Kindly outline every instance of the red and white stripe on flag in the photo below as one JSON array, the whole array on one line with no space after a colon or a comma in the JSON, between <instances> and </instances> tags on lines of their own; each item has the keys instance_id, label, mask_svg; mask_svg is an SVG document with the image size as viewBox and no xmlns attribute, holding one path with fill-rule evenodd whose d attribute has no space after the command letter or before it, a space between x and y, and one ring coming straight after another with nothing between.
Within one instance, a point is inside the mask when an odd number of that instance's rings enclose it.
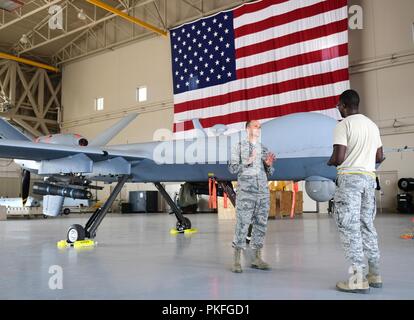
<instances>
[{"instance_id":1,"label":"red and white stripe on flag","mask_svg":"<svg viewBox=\"0 0 414 320\"><path fill-rule=\"evenodd\" d=\"M339 114L335 107L340 94L349 88L348 57L348 19L347 0L263 0L243 5L233 10L224 12L183 25L171 30L174 89L174 129L175 133L193 130L192 119L198 118L204 128L209 128L217 124L226 124L232 131L242 129L247 120L257 119L263 122L284 115L300 112L320 112L338 119ZM229 27L226 19L232 19Z\"/></svg>"}]
</instances>

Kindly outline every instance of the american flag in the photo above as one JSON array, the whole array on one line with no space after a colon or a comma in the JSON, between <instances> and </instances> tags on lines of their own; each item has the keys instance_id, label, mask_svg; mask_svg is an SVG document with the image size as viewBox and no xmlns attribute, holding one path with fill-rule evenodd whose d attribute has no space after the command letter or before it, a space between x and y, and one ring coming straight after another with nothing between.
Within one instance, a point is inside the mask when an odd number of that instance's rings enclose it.
<instances>
[{"instance_id":1,"label":"american flag","mask_svg":"<svg viewBox=\"0 0 414 320\"><path fill-rule=\"evenodd\" d=\"M243 5L230 11L224 11L209 17L185 24L170 30L174 95L174 132L190 132L194 128L191 119L199 119L204 128L210 128L216 124L225 124L232 131L242 129L247 120L257 119L263 122L283 115L300 112L320 112L335 118L340 118L335 106L339 95L349 88L348 57L348 19L347 0L263 0Z\"/></svg>"}]
</instances>

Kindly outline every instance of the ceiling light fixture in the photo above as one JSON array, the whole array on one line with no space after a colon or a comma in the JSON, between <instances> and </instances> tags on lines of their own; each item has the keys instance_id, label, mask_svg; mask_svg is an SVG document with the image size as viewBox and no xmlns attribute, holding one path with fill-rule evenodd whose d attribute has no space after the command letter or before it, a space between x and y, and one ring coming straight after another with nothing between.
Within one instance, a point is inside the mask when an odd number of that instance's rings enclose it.
<instances>
[{"instance_id":1,"label":"ceiling light fixture","mask_svg":"<svg viewBox=\"0 0 414 320\"><path fill-rule=\"evenodd\" d=\"M77 17L79 18L77 19L84 20L86 19L86 16L84 12L83 13L83 9L81 9L78 13Z\"/></svg>"},{"instance_id":2,"label":"ceiling light fixture","mask_svg":"<svg viewBox=\"0 0 414 320\"><path fill-rule=\"evenodd\" d=\"M26 44L30 41L29 40L26 34L23 34L21 38L20 39L20 43L25 44Z\"/></svg>"}]
</instances>

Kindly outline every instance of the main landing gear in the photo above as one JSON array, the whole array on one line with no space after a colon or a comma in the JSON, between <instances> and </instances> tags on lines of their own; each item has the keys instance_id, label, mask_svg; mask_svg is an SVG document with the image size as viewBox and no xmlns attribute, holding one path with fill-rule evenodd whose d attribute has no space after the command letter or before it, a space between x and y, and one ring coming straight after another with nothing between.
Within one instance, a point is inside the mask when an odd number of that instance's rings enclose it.
<instances>
[{"instance_id":1,"label":"main landing gear","mask_svg":"<svg viewBox=\"0 0 414 320\"><path fill-rule=\"evenodd\" d=\"M191 230L191 222L188 218L183 216L183 212L171 198L169 194L168 194L163 186L158 182L154 183L155 186L161 194L172 210L175 215L177 219L177 221L175 231L177 233L182 233L187 232L193 230L192 228Z\"/></svg>"},{"instance_id":2,"label":"main landing gear","mask_svg":"<svg viewBox=\"0 0 414 320\"><path fill-rule=\"evenodd\" d=\"M112 205L122 188L129 178L128 174L120 177L116 186L104 204L94 212L84 227L78 224L74 224L68 229L66 242L69 244L72 244L78 241L82 241L86 239L94 239L96 236L97 229L108 212Z\"/></svg>"}]
</instances>

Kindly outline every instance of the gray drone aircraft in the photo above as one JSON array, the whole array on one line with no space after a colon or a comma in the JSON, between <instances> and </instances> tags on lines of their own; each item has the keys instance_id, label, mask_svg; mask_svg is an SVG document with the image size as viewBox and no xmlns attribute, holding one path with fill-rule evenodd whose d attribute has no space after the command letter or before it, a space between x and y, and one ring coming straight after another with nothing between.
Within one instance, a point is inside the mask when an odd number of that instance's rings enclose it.
<instances>
[{"instance_id":1,"label":"gray drone aircraft","mask_svg":"<svg viewBox=\"0 0 414 320\"><path fill-rule=\"evenodd\" d=\"M24 134L5 120L0 118L0 157L13 159L23 168L22 191L23 202L29 196L30 172L44 177L44 182L33 184L33 193L43 195L44 215L55 216L60 214L64 198L87 199L91 197L90 190L96 188L91 181L117 182L116 186L104 204L94 212L84 227L77 224L70 226L67 236L69 244L79 240L95 238L98 227L125 183L153 183L170 206L177 219L177 230L181 232L191 228L191 222L171 198L161 182L189 182L195 184L206 183L212 176L217 181L221 192L226 192L234 204L235 195L231 182L238 178L229 172L228 167L232 146L245 138L245 132L226 134L224 125L220 125L215 136L208 135L197 119L192 121L197 133L192 139L175 139L123 145L107 145L118 133L138 116L131 113L89 143L83 136L72 134L55 134L34 139ZM335 188L336 169L326 166L332 152L333 131L338 121L321 114L309 112L287 115L263 123L261 142L277 156L274 173L270 181L286 180L297 181L306 181L305 188L309 196L315 201L324 202L332 200Z\"/></svg>"}]
</instances>

